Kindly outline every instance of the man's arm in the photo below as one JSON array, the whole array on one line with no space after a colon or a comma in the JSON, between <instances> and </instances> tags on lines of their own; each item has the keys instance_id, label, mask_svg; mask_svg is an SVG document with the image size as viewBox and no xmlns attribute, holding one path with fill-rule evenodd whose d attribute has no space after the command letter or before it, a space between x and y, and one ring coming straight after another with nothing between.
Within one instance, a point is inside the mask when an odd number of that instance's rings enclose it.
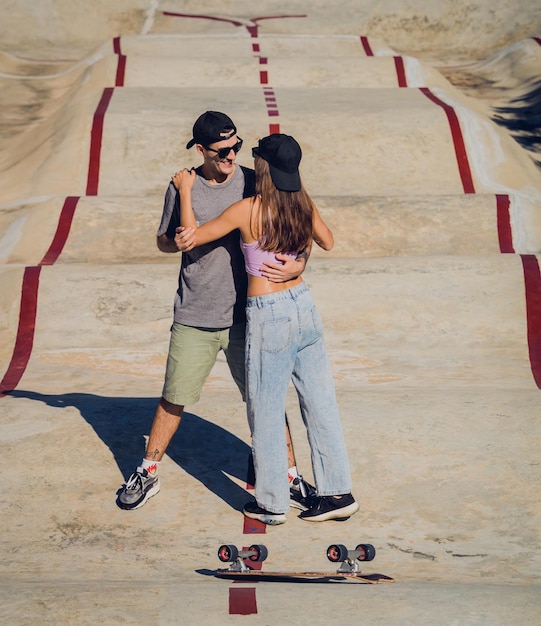
<instances>
[{"instance_id":1,"label":"man's arm","mask_svg":"<svg viewBox=\"0 0 541 626\"><path fill-rule=\"evenodd\" d=\"M167 236L167 234L163 234L158 236L157 237L157 246L160 251L166 253L175 253L180 251L182 249L178 245L176 238L172 239Z\"/></svg>"},{"instance_id":2,"label":"man's arm","mask_svg":"<svg viewBox=\"0 0 541 626\"><path fill-rule=\"evenodd\" d=\"M264 261L261 270L262 275L271 282L280 283L295 279L304 272L311 250L312 242L303 250L299 251L296 258L292 260L288 255L276 254L277 263L273 263Z\"/></svg>"}]
</instances>

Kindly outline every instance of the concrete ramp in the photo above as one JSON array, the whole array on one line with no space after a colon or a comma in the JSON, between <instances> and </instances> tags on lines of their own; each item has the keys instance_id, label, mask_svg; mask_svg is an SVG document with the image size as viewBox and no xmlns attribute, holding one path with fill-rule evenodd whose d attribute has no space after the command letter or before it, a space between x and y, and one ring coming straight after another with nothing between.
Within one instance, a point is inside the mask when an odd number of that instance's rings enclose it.
<instances>
[{"instance_id":1,"label":"concrete ramp","mask_svg":"<svg viewBox=\"0 0 541 626\"><path fill-rule=\"evenodd\" d=\"M0 436L5 454L0 601L9 624L161 624L296 623L339 624L350 617L371 624L538 624L541 571L539 481L541 357L541 178L534 147L498 119L496 109L533 90L540 55L540 12L525 2L512 33L503 18L517 7L501 6L499 38L459 30L467 5L416 12L400 0L368 10L351 1L331 9L321 2L288 4L285 14L263 1L255 18L247 3L183 3L186 14L168 2L102 4L84 19L63 1L56 0L57 13L43 17L59 40L56 48L44 38L33 54L29 42L40 28L24 2L5 22L23 29L19 45L11 33L0 56L0 137ZM249 523L240 512L250 493L248 466L250 439L243 405L222 356L212 371L200 402L188 410L161 466L161 492L138 511L121 511L115 504L116 492L141 459L163 378L180 256L161 254L154 245L165 189L174 170L197 164L195 152L184 150L195 118L206 109L224 110L234 119L245 145L237 161L251 166L250 147L269 132L293 134L303 146L302 176L337 239L333 252L314 251L304 276L323 316L360 512L345 523L307 524L290 511L286 525L274 528ZM267 570L334 570L324 553L329 544L373 543L378 555L362 568L394 576L397 583L373 586L238 584L212 578L219 544L268 546ZM292 390L287 403L299 468L312 481L307 441ZM539 29L528 35L527 22Z\"/></svg>"}]
</instances>

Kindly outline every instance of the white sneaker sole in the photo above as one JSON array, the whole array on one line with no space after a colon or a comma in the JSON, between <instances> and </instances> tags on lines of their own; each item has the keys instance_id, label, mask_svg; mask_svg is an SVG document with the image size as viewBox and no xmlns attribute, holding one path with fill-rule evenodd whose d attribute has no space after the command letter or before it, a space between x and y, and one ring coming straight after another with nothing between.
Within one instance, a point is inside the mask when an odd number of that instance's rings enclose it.
<instances>
[{"instance_id":1,"label":"white sneaker sole","mask_svg":"<svg viewBox=\"0 0 541 626\"><path fill-rule=\"evenodd\" d=\"M299 516L302 520L306 521L317 522L321 522L331 520L341 520L349 518L359 510L359 505L356 501L348 506L321 514L320 515L307 517Z\"/></svg>"}]
</instances>

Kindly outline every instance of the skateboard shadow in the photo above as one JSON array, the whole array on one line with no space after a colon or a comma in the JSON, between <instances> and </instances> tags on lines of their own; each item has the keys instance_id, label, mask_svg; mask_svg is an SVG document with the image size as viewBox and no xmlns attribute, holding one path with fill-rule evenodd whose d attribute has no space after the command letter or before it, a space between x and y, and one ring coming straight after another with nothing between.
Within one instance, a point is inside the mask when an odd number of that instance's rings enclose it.
<instances>
[{"instance_id":1,"label":"skateboard shadow","mask_svg":"<svg viewBox=\"0 0 541 626\"><path fill-rule=\"evenodd\" d=\"M247 492L233 481L228 475L245 482L250 480L249 471L250 446L229 431L193 413L185 412L179 428L167 450L167 455L185 471L201 483L235 510L241 511L247 499ZM127 479L143 457L145 446L144 435L149 432L158 398L110 397L81 393L51 395L22 390L13 390L5 395L42 402L49 406L61 408L75 407L111 452L123 476Z\"/></svg>"}]
</instances>

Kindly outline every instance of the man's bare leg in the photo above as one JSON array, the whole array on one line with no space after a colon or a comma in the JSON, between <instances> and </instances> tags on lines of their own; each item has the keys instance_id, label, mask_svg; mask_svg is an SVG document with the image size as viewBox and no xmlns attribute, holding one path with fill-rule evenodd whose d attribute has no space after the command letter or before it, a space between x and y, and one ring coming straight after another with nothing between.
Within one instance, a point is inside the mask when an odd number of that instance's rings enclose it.
<instances>
[{"instance_id":1,"label":"man's bare leg","mask_svg":"<svg viewBox=\"0 0 541 626\"><path fill-rule=\"evenodd\" d=\"M158 493L160 489L160 484L158 476L158 466L173 436L176 432L180 424L184 406L175 405L161 398L156 409L145 454L141 464L130 477L117 497L117 503L120 508L130 510L136 509L144 505L147 499Z\"/></svg>"},{"instance_id":2,"label":"man's bare leg","mask_svg":"<svg viewBox=\"0 0 541 626\"><path fill-rule=\"evenodd\" d=\"M180 424L183 412L184 406L172 404L162 397L157 406L151 428L144 458L150 461L160 462L172 438L178 429Z\"/></svg>"}]
</instances>

